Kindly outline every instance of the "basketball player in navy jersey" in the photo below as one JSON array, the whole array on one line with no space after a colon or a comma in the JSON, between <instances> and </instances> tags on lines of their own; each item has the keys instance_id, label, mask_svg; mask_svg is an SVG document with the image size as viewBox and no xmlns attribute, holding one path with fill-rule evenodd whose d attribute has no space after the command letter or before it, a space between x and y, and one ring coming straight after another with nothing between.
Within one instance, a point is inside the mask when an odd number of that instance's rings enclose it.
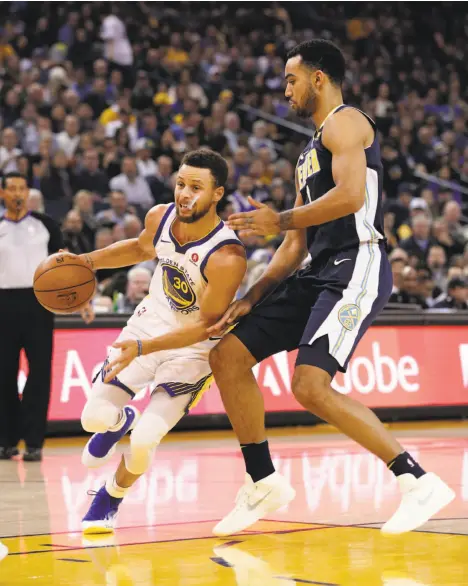
<instances>
[{"instance_id":1,"label":"basketball player in navy jersey","mask_svg":"<svg viewBox=\"0 0 468 586\"><path fill-rule=\"evenodd\" d=\"M341 84L345 75L345 60L339 49L330 42L318 39L297 45L288 55L285 71L287 100L300 117L312 119L317 131L299 158L296 169L297 200L294 209L280 213L250 199L256 210L232 215L228 222L232 229L264 235L286 232L285 238L266 271L241 300L235 302L211 331L216 334L241 319L239 324L211 351L210 362L227 412L241 445L247 472L246 481L238 496L235 508L213 530L218 535L236 533L292 500L295 490L274 470L265 434L263 400L252 371L255 364L280 351L299 349L291 389L302 406L337 428L384 461L398 479L403 496L400 507L382 529L386 533L402 533L419 527L454 498L454 492L435 474L425 472L391 435L371 410L330 386L337 371L345 371L358 342L387 302L392 288L392 275L385 249L382 210L382 166L375 124L366 114L343 103ZM295 272L306 257L308 251L312 260L305 269Z\"/></svg>"}]
</instances>

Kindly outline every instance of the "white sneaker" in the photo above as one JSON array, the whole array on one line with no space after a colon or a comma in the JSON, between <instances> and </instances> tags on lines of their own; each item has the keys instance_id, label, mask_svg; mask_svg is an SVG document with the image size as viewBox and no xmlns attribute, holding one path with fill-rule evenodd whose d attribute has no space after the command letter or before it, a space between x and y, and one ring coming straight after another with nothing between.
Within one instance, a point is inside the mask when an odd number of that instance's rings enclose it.
<instances>
[{"instance_id":1,"label":"white sneaker","mask_svg":"<svg viewBox=\"0 0 468 586\"><path fill-rule=\"evenodd\" d=\"M4 544L0 542L0 561L5 558L8 554L8 549Z\"/></svg>"},{"instance_id":2,"label":"white sneaker","mask_svg":"<svg viewBox=\"0 0 468 586\"><path fill-rule=\"evenodd\" d=\"M384 525L381 530L383 533L392 534L398 534L410 531L416 529L425 523L434 515L451 502L455 497L454 491L434 473L427 473L418 479L410 474L404 474L397 477L402 494L402 499L399 507L392 517Z\"/></svg>"},{"instance_id":3,"label":"white sneaker","mask_svg":"<svg viewBox=\"0 0 468 586\"><path fill-rule=\"evenodd\" d=\"M233 510L214 527L213 533L218 536L224 536L240 532L253 524L260 519L284 506L293 500L296 494L295 489L291 487L285 478L276 472L254 484L249 474L246 474L245 482L239 491L236 498L236 504Z\"/></svg>"}]
</instances>

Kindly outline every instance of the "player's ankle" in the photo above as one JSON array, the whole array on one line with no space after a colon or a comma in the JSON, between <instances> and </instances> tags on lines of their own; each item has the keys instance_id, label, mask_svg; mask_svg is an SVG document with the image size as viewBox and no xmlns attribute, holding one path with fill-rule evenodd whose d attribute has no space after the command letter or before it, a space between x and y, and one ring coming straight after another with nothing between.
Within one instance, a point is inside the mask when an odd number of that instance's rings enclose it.
<instances>
[{"instance_id":1,"label":"player's ankle","mask_svg":"<svg viewBox=\"0 0 468 586\"><path fill-rule=\"evenodd\" d=\"M113 476L107 480L105 486L107 493L111 496L115 498L124 498L129 490L129 488L119 486L116 482L115 476Z\"/></svg>"},{"instance_id":2,"label":"player's ankle","mask_svg":"<svg viewBox=\"0 0 468 586\"><path fill-rule=\"evenodd\" d=\"M275 469L271 459L268 442L269 441L265 440L263 442L257 443L242 444L241 447L246 467L246 471L252 478L253 482L257 482L269 476L275 472Z\"/></svg>"},{"instance_id":3,"label":"player's ankle","mask_svg":"<svg viewBox=\"0 0 468 586\"><path fill-rule=\"evenodd\" d=\"M418 478L426 474L425 470L416 462L408 452L404 451L397 456L386 465L392 473L396 476L400 476L404 474L410 474Z\"/></svg>"}]
</instances>

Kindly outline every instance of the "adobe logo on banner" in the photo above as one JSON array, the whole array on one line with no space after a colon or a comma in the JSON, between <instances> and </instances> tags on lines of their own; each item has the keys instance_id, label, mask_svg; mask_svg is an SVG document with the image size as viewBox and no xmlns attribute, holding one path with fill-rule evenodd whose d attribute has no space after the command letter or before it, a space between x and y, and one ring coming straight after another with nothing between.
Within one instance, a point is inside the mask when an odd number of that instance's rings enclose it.
<instances>
[{"instance_id":1,"label":"adobe logo on banner","mask_svg":"<svg viewBox=\"0 0 468 586\"><path fill-rule=\"evenodd\" d=\"M461 326L415 326L387 327L375 326L368 331L360 343L345 373L338 373L332 384L337 391L348 395L371 407L395 407L468 404L468 328ZM88 330L55 330L51 400L49 414L50 420L78 420L91 388L92 377L101 366L109 346L114 342L120 330L114 329L92 329ZM302 409L291 393L291 382L297 352L283 352L264 361L253 369L263 394L267 411L296 411ZM214 384L191 413L196 414L216 414L225 411L217 388ZM27 363L22 357L18 383L21 392L27 372ZM136 397L137 406L143 409L150 397L145 390Z\"/></svg>"},{"instance_id":2,"label":"adobe logo on banner","mask_svg":"<svg viewBox=\"0 0 468 586\"><path fill-rule=\"evenodd\" d=\"M377 341L371 343L371 353L361 356L357 355L351 361L345 374L339 373L333 382L334 388L340 392L347 394L355 390L362 394L368 394L375 390L385 394L395 392L398 388L409 393L416 392L420 389L419 376L419 365L415 357L411 355L406 355L394 358L382 352L381 344Z\"/></svg>"},{"instance_id":3,"label":"adobe logo on banner","mask_svg":"<svg viewBox=\"0 0 468 586\"><path fill-rule=\"evenodd\" d=\"M461 326L421 326L381 327L371 327L361 341L345 373L338 372L332 384L337 391L351 396L370 407L394 407L468 404L468 328ZM268 411L298 410L302 409L291 394L290 382L292 377L296 353L282 353L266 360L257 366L256 377L265 398L265 405Z\"/></svg>"}]
</instances>

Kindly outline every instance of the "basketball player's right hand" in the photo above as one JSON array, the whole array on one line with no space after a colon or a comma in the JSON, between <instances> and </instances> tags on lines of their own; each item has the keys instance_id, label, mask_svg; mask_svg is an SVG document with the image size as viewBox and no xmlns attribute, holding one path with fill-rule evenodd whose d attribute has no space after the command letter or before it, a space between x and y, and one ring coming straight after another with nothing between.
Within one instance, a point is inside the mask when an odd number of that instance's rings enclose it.
<instances>
[{"instance_id":1,"label":"basketball player's right hand","mask_svg":"<svg viewBox=\"0 0 468 586\"><path fill-rule=\"evenodd\" d=\"M249 313L252 308L252 304L248 299L244 298L236 301L231 304L220 320L207 330L211 337L221 336L228 328L238 321L239 318Z\"/></svg>"}]
</instances>

